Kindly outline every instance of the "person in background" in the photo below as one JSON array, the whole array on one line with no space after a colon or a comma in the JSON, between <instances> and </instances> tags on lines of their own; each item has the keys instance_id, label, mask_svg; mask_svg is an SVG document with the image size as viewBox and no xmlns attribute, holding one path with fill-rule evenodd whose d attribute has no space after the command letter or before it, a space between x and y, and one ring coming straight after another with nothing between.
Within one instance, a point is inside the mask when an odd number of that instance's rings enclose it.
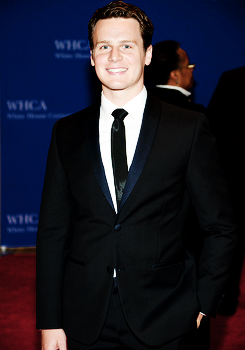
<instances>
[{"instance_id":1,"label":"person in background","mask_svg":"<svg viewBox=\"0 0 245 350\"><path fill-rule=\"evenodd\" d=\"M171 40L166 40L155 44L153 47L153 52L151 65L146 69L147 78L152 86L152 90L153 94L163 101L187 109L207 114L206 108L203 105L195 103L191 101L191 92L189 91L193 86L194 80L193 75L193 71L195 67L195 64L190 64L189 58L186 52L182 49L177 41Z\"/></svg>"},{"instance_id":2,"label":"person in background","mask_svg":"<svg viewBox=\"0 0 245 350\"><path fill-rule=\"evenodd\" d=\"M101 99L92 106L57 121L54 126L48 157L41 206L37 242L37 328L41 330L43 350L66 350L68 345L68 350L115 349L196 350L196 333L204 314L214 318L223 292L223 287L227 278L235 244L235 224L224 179L219 167L214 139L207 129L207 121L204 115L166 104L147 92L144 83L144 68L151 63L153 24L143 11L136 6L119 1L114 1L95 12L89 23L91 62L102 85ZM200 224L205 232L205 241L198 264L193 255L190 237L184 228L190 202L194 204Z\"/></svg>"},{"instance_id":3,"label":"person in background","mask_svg":"<svg viewBox=\"0 0 245 350\"><path fill-rule=\"evenodd\" d=\"M244 105L244 101L245 89L244 85L245 75L245 65L222 73L208 105L208 110L210 117L210 129L217 140L217 145L223 166L228 182L239 230L238 231L238 242L230 276L225 291L225 295L219 309L219 313L226 315L231 315L235 313L238 302L238 297L240 292L239 285L241 270L243 265L245 246L245 226L244 221L245 205L244 201L245 193L245 143L244 122L245 118Z\"/></svg>"}]
</instances>

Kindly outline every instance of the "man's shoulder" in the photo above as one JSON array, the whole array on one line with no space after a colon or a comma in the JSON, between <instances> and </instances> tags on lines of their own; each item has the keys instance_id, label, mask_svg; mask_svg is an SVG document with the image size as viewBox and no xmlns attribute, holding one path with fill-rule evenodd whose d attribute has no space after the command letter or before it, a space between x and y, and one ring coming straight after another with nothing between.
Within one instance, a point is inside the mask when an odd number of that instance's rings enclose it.
<instances>
[{"instance_id":1,"label":"man's shoulder","mask_svg":"<svg viewBox=\"0 0 245 350\"><path fill-rule=\"evenodd\" d=\"M192 111L194 111L202 113L207 114L206 108L203 105L188 101L188 97L178 90L165 88L156 88L153 92L159 99L174 106L176 106Z\"/></svg>"},{"instance_id":2,"label":"man's shoulder","mask_svg":"<svg viewBox=\"0 0 245 350\"><path fill-rule=\"evenodd\" d=\"M194 110L189 110L185 108L179 107L161 100L155 96L151 92L149 95L149 101L147 111L148 115L149 113L154 119L155 115L153 114L158 114L160 123L163 129L161 130L166 130L166 128L170 130L178 129L183 131L189 130L187 129L194 130L197 124L202 125L208 128L208 122L206 116L202 113L198 112Z\"/></svg>"},{"instance_id":3,"label":"man's shoulder","mask_svg":"<svg viewBox=\"0 0 245 350\"><path fill-rule=\"evenodd\" d=\"M100 104L96 103L94 104L89 106L81 110L69 115L62 118L57 121L57 125L58 123L60 127L62 126L66 127L69 125L84 124L89 120L94 117L98 115L100 106Z\"/></svg>"},{"instance_id":4,"label":"man's shoulder","mask_svg":"<svg viewBox=\"0 0 245 350\"><path fill-rule=\"evenodd\" d=\"M164 116L168 115L172 118L174 116L182 118L188 117L186 118L195 118L193 119L200 117L200 114L203 114L203 111L199 111L194 109L188 109L181 106L175 105L173 104L162 100L158 97L151 93L150 92L150 97L153 102L154 100L154 103L158 103L160 106L161 114L166 115Z\"/></svg>"},{"instance_id":5,"label":"man's shoulder","mask_svg":"<svg viewBox=\"0 0 245 350\"><path fill-rule=\"evenodd\" d=\"M165 88L155 87L153 91L152 91L154 95L164 102L169 103L175 105L179 105L179 103L182 103L183 105L183 100L185 103L187 99L185 95L178 90L167 88Z\"/></svg>"},{"instance_id":6,"label":"man's shoulder","mask_svg":"<svg viewBox=\"0 0 245 350\"><path fill-rule=\"evenodd\" d=\"M54 128L59 133L63 133L68 134L66 133L77 131L75 130L80 130L85 126L87 122L93 118L99 117L100 104L99 103L95 103L95 104L89 106L83 109L60 119L55 123Z\"/></svg>"}]
</instances>

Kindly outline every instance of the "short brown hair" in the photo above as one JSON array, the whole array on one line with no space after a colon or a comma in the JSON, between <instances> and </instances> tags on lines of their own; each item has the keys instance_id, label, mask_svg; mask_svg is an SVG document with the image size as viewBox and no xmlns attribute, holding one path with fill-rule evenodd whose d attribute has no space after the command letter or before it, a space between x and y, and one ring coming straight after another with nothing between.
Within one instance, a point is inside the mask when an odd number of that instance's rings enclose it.
<instances>
[{"instance_id":1,"label":"short brown hair","mask_svg":"<svg viewBox=\"0 0 245 350\"><path fill-rule=\"evenodd\" d=\"M93 36L95 27L98 21L102 19L115 18L133 18L137 20L140 25L140 29L143 41L143 45L145 50L151 45L154 29L154 27L150 19L146 16L145 12L136 6L131 4L124 3L123 1L113 1L107 5L103 7L98 9L93 15L89 22L88 27L88 34L90 45L90 49L93 50Z\"/></svg>"}]
</instances>

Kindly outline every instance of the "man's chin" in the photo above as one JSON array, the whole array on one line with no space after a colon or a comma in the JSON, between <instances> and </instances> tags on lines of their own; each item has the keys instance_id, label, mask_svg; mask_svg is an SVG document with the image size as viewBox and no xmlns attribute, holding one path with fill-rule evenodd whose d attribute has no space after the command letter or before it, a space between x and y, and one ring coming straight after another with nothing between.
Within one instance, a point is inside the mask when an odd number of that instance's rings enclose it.
<instances>
[{"instance_id":1,"label":"man's chin","mask_svg":"<svg viewBox=\"0 0 245 350\"><path fill-rule=\"evenodd\" d=\"M113 91L117 92L115 91L124 91L127 87L127 86L120 84L114 84L112 85L103 85L103 88L107 90Z\"/></svg>"}]
</instances>

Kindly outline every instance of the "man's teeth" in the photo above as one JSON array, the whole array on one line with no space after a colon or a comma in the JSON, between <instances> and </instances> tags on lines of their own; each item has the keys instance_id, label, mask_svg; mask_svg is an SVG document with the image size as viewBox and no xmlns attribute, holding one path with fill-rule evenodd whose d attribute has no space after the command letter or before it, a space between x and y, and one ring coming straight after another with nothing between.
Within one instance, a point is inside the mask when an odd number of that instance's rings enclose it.
<instances>
[{"instance_id":1,"label":"man's teeth","mask_svg":"<svg viewBox=\"0 0 245 350\"><path fill-rule=\"evenodd\" d=\"M113 69L108 69L108 71L114 73L124 72L128 69L122 68L115 68Z\"/></svg>"}]
</instances>

